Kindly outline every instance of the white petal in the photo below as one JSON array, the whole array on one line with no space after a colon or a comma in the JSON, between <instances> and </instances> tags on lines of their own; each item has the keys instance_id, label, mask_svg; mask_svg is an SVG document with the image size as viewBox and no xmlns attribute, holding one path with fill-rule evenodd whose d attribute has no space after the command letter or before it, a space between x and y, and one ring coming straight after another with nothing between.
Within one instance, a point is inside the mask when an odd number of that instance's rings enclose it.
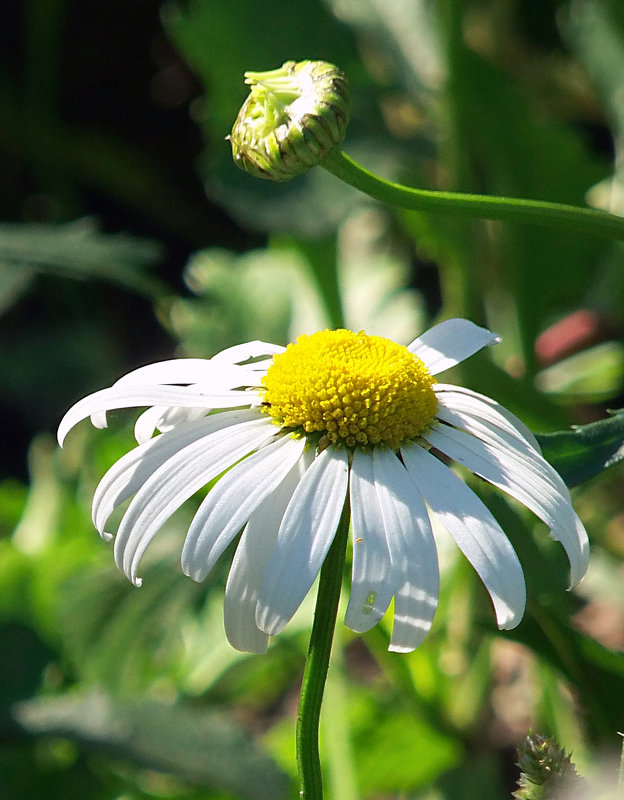
<instances>
[{"instance_id":1,"label":"white petal","mask_svg":"<svg viewBox=\"0 0 624 800\"><path fill-rule=\"evenodd\" d=\"M292 438L285 436L270 444L235 466L213 487L201 504L189 528L182 552L182 566L184 573L198 582L204 579L228 544L247 522L252 514L269 494L276 488L300 457L306 444L305 438Z\"/></svg>"},{"instance_id":2,"label":"white petal","mask_svg":"<svg viewBox=\"0 0 624 800\"><path fill-rule=\"evenodd\" d=\"M393 631L389 650L396 652L410 652L420 645L429 631L437 608L439 585L439 574L436 548L426 507L407 470L391 450L375 449L374 454L374 467L375 481L393 564L399 578L396 586Z\"/></svg>"},{"instance_id":3,"label":"white petal","mask_svg":"<svg viewBox=\"0 0 624 800\"><path fill-rule=\"evenodd\" d=\"M210 360L215 363L223 362L231 364L239 364L251 359L256 359L265 356L272 356L276 354L284 352L286 348L282 346L257 340L237 345L228 348L218 353Z\"/></svg>"},{"instance_id":4,"label":"white petal","mask_svg":"<svg viewBox=\"0 0 624 800\"><path fill-rule=\"evenodd\" d=\"M178 426L175 430L152 439L128 452L113 465L102 478L94 494L92 509L93 523L102 536L105 525L113 511L126 499L136 492L161 465L176 453L192 442L209 434L230 426L258 418L258 410L246 409L220 413Z\"/></svg>"},{"instance_id":5,"label":"white petal","mask_svg":"<svg viewBox=\"0 0 624 800\"><path fill-rule=\"evenodd\" d=\"M57 435L61 447L67 433L80 421L91 415L95 415L114 409L157 405L164 406L197 407L209 409L222 408L234 408L258 403L258 394L254 391L226 391L214 393L201 393L190 387L153 386L139 387L131 385L121 385L101 390L84 398L71 407L60 422Z\"/></svg>"},{"instance_id":6,"label":"white petal","mask_svg":"<svg viewBox=\"0 0 624 800\"><path fill-rule=\"evenodd\" d=\"M96 429L105 429L107 426L107 422L106 411L96 412L89 415L91 423ZM62 447L66 433L62 435L62 439L60 433L60 428L59 430L59 442ZM61 423L64 421L62 419ZM69 427L67 431L70 429Z\"/></svg>"},{"instance_id":7,"label":"white petal","mask_svg":"<svg viewBox=\"0 0 624 800\"><path fill-rule=\"evenodd\" d=\"M135 422L134 429L134 435L136 440L139 445L149 441L152 437L158 426L159 422L168 409L168 406L152 406L140 415ZM206 412L200 410L202 414Z\"/></svg>"},{"instance_id":8,"label":"white petal","mask_svg":"<svg viewBox=\"0 0 624 800\"><path fill-rule=\"evenodd\" d=\"M320 453L300 481L286 510L259 594L256 622L259 628L272 635L279 633L291 618L314 582L336 533L336 529L342 513L348 484L348 454L343 446L330 446Z\"/></svg>"},{"instance_id":9,"label":"white petal","mask_svg":"<svg viewBox=\"0 0 624 800\"><path fill-rule=\"evenodd\" d=\"M185 358L153 363L134 370L126 374L117 381L114 385L136 385L134 386L161 384L211 384L216 389L232 389L245 385L245 379L246 371L236 366L221 363L216 363L212 360L193 358Z\"/></svg>"},{"instance_id":10,"label":"white petal","mask_svg":"<svg viewBox=\"0 0 624 800\"><path fill-rule=\"evenodd\" d=\"M188 445L166 461L143 485L131 502L121 522L115 542L115 558L118 565L133 583L140 585L137 575L138 564L147 546L157 531L178 508L197 491L237 461L271 438L276 427L264 419L249 421L211 434Z\"/></svg>"},{"instance_id":11,"label":"white petal","mask_svg":"<svg viewBox=\"0 0 624 800\"><path fill-rule=\"evenodd\" d=\"M526 454L500 444L494 447L466 433L442 425L426 434L425 438L434 446L475 473L512 496L527 507L549 527L553 536L561 542L567 554L571 569L571 585L578 583L586 572L589 561L589 544L587 535L572 507L569 494L562 480L549 464L536 453Z\"/></svg>"},{"instance_id":12,"label":"white petal","mask_svg":"<svg viewBox=\"0 0 624 800\"><path fill-rule=\"evenodd\" d=\"M440 373L459 363L484 347L500 343L500 337L486 329L482 328L467 320L457 318L447 320L435 326L416 339L408 346L408 350L418 356L433 375Z\"/></svg>"},{"instance_id":13,"label":"white petal","mask_svg":"<svg viewBox=\"0 0 624 800\"><path fill-rule=\"evenodd\" d=\"M397 581L393 571L384 524L373 475L373 457L371 453L358 449L354 452L350 476L350 499L353 541L352 583L349 601L345 616L345 625L355 632L366 632L377 623L386 612L395 590Z\"/></svg>"},{"instance_id":14,"label":"white petal","mask_svg":"<svg viewBox=\"0 0 624 800\"><path fill-rule=\"evenodd\" d=\"M527 457L542 460L540 455L527 440L522 437L518 431L512 428L504 429L491 422L485 422L469 414L439 405L436 415L437 419L444 422L453 427L473 435L478 439L485 441L494 446L504 446L525 453Z\"/></svg>"},{"instance_id":15,"label":"white petal","mask_svg":"<svg viewBox=\"0 0 624 800\"><path fill-rule=\"evenodd\" d=\"M490 398L466 388L449 384L437 383L433 388L440 403L453 410L467 412L478 418L488 422L493 422L503 428L511 426L541 454L541 447L530 429L516 416L510 411Z\"/></svg>"},{"instance_id":16,"label":"white petal","mask_svg":"<svg viewBox=\"0 0 624 800\"><path fill-rule=\"evenodd\" d=\"M499 525L486 507L468 486L440 461L417 445L411 444L401 448L405 465L429 507L452 536L464 554L476 570L492 598L499 628L508 629L515 627L523 616L526 600L526 589L521 565L513 548Z\"/></svg>"},{"instance_id":17,"label":"white petal","mask_svg":"<svg viewBox=\"0 0 624 800\"><path fill-rule=\"evenodd\" d=\"M149 440L156 430L167 432L182 424L199 419L207 414L205 408L188 408L157 406L152 406L140 415L135 422L134 431L135 438L139 444Z\"/></svg>"},{"instance_id":18,"label":"white petal","mask_svg":"<svg viewBox=\"0 0 624 800\"><path fill-rule=\"evenodd\" d=\"M282 517L294 490L314 456L313 448L308 448L274 491L268 495L253 513L242 534L231 565L225 590L224 619L226 634L230 644L238 650L257 653L265 653L270 637L256 626L255 618L258 593L277 535Z\"/></svg>"}]
</instances>

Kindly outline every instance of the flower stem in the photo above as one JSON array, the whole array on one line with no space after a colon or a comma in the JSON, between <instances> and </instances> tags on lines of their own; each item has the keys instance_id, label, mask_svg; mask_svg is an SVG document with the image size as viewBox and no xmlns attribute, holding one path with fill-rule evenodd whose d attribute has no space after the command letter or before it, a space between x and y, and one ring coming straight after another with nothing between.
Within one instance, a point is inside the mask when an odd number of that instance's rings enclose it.
<instances>
[{"instance_id":1,"label":"flower stem","mask_svg":"<svg viewBox=\"0 0 624 800\"><path fill-rule=\"evenodd\" d=\"M296 737L297 760L300 783L300 797L304 800L322 800L323 792L318 740L320 713L328 667L342 582L350 515L348 498L345 503L335 537L321 570L314 619L302 682L298 711Z\"/></svg>"},{"instance_id":2,"label":"flower stem","mask_svg":"<svg viewBox=\"0 0 624 800\"><path fill-rule=\"evenodd\" d=\"M549 226L567 227L579 231L624 241L624 219L606 212L588 208L544 201L410 188L381 178L368 171L336 147L329 154L321 165L331 173L346 183L378 200L398 207L422 211L436 211L494 220L511 220Z\"/></svg>"}]
</instances>

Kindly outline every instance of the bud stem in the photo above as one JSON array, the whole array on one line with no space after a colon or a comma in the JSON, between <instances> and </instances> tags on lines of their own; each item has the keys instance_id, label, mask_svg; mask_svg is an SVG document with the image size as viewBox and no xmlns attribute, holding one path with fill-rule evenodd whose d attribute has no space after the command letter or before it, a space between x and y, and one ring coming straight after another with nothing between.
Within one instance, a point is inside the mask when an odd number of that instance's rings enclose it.
<instances>
[{"instance_id":1,"label":"bud stem","mask_svg":"<svg viewBox=\"0 0 624 800\"><path fill-rule=\"evenodd\" d=\"M349 499L345 503L335 537L321 570L314 620L303 676L299 702L296 736L297 760L300 783L300 800L322 800L323 794L322 779L318 743L318 734L321 706L327 674L342 582L350 516Z\"/></svg>"},{"instance_id":2,"label":"bud stem","mask_svg":"<svg viewBox=\"0 0 624 800\"><path fill-rule=\"evenodd\" d=\"M511 220L541 225L572 228L577 231L620 240L624 240L624 218L602 211L553 202L410 188L378 177L358 164L337 147L330 152L321 165L339 179L378 200L398 207L422 211L435 211L494 220Z\"/></svg>"}]
</instances>

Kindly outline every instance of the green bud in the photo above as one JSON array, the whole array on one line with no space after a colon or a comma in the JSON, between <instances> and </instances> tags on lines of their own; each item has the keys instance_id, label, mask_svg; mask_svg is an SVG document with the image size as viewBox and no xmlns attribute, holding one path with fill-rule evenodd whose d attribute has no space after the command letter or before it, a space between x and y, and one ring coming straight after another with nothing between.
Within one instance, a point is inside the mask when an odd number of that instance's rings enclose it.
<instances>
[{"instance_id":1,"label":"green bud","mask_svg":"<svg viewBox=\"0 0 624 800\"><path fill-rule=\"evenodd\" d=\"M569 755L565 754L564 750L552 739L530 732L518 747L519 758L518 763L521 773L518 783L518 789L512 796L518 800L549 800L558 795L558 791L564 787L568 789L575 785L583 786L586 782L579 777Z\"/></svg>"},{"instance_id":2,"label":"green bud","mask_svg":"<svg viewBox=\"0 0 624 800\"><path fill-rule=\"evenodd\" d=\"M235 162L242 169L257 177L277 181L285 181L321 163L332 149L341 143L344 138L349 118L350 97L346 77L338 68L328 62L307 60L301 62L287 61L280 69L264 72L245 72L245 82L251 86L251 91L240 111L229 137Z\"/></svg>"}]
</instances>

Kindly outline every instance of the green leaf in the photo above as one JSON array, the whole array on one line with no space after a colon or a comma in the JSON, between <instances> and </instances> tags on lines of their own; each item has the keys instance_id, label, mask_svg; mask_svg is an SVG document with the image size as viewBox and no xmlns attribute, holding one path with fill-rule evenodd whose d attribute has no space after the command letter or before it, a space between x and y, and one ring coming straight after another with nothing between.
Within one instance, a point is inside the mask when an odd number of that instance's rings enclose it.
<instances>
[{"instance_id":1,"label":"green leaf","mask_svg":"<svg viewBox=\"0 0 624 800\"><path fill-rule=\"evenodd\" d=\"M19 726L31 735L61 737L92 750L155 770L174 774L196 785L207 786L229 791L246 800L278 800L288 795L288 780L268 756L262 753L242 728L224 713L204 708L191 708L149 700L118 700L99 691L86 694L73 694L24 702L14 707L14 716Z\"/></svg>"},{"instance_id":2,"label":"green leaf","mask_svg":"<svg viewBox=\"0 0 624 800\"><path fill-rule=\"evenodd\" d=\"M516 629L506 632L506 636L531 648L556 669L575 686L581 703L586 710L586 729L595 740L609 741L613 731L621 722L620 699L624 690L624 661L622 654L607 648L589 636L577 630L554 605L545 605L530 601L523 621Z\"/></svg>"},{"instance_id":3,"label":"green leaf","mask_svg":"<svg viewBox=\"0 0 624 800\"><path fill-rule=\"evenodd\" d=\"M399 793L409 788L426 786L459 762L462 748L459 742L437 731L408 711L395 710L392 714L385 713L386 709L380 709L379 717L361 721L356 735L359 755L358 773L360 786L373 788L380 792Z\"/></svg>"},{"instance_id":4,"label":"green leaf","mask_svg":"<svg viewBox=\"0 0 624 800\"><path fill-rule=\"evenodd\" d=\"M605 469L618 463L624 459L624 408L605 419L566 430L537 435L545 457L559 473L569 487L579 484L598 474Z\"/></svg>"},{"instance_id":5,"label":"green leaf","mask_svg":"<svg viewBox=\"0 0 624 800\"><path fill-rule=\"evenodd\" d=\"M123 234L104 234L99 232L94 221L88 217L66 224L0 224L0 308L10 305L27 286L30 278L38 272L51 272L75 278L91 278L98 277L116 281L129 288L151 297L161 293L157 281L145 274L145 268L158 260L161 255L161 248L156 242Z\"/></svg>"},{"instance_id":6,"label":"green leaf","mask_svg":"<svg viewBox=\"0 0 624 800\"><path fill-rule=\"evenodd\" d=\"M537 374L536 383L537 387L560 403L594 403L603 402L618 395L621 391L624 383L624 344L616 341L606 341L565 358L547 367Z\"/></svg>"},{"instance_id":7,"label":"green leaf","mask_svg":"<svg viewBox=\"0 0 624 800\"><path fill-rule=\"evenodd\" d=\"M45 668L55 655L48 645L43 641L33 629L18 622L10 621L0 625L0 646L3 653L10 653L10 657L0 661L0 713L3 719L7 709L18 700L25 699L39 688Z\"/></svg>"},{"instance_id":8,"label":"green leaf","mask_svg":"<svg viewBox=\"0 0 624 800\"><path fill-rule=\"evenodd\" d=\"M589 635L579 630L574 618L583 607L584 599L575 591L567 591L569 568L561 545L546 535L541 525L534 531L527 530L527 516L518 508L511 505L505 497L493 490L484 487L480 493L509 539L521 562L527 585L527 605L524 617L516 628L497 635L519 642L532 650L538 658L573 686L583 710L583 727L590 739L608 742L621 720L621 698L624 692L624 658L622 653L608 648ZM480 625L487 624L492 631L491 611L487 609L478 619ZM561 742L565 741L564 731L560 728L546 732L556 734Z\"/></svg>"}]
</instances>

